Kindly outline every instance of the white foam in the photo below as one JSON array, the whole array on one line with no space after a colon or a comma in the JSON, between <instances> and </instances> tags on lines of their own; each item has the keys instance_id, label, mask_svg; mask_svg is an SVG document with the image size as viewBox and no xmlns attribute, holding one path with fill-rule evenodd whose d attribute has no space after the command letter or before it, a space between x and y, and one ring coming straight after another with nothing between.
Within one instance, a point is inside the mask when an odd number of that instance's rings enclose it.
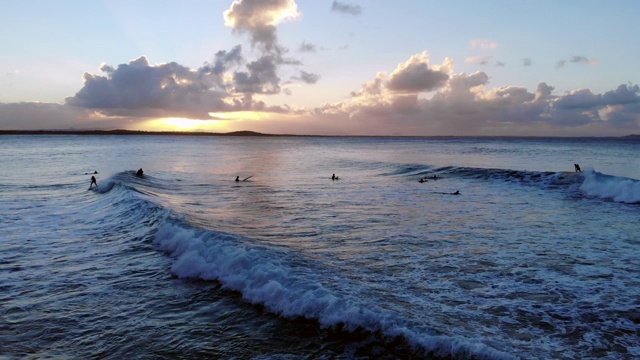
<instances>
[{"instance_id":1,"label":"white foam","mask_svg":"<svg viewBox=\"0 0 640 360\"><path fill-rule=\"evenodd\" d=\"M389 336L403 335L412 345L420 346L439 355L470 355L483 359L508 359L512 357L481 343L475 343L463 338L425 334L411 329L398 322L397 317L391 313L346 294L341 294L339 289L330 289L322 285L321 280L315 271L307 267L295 267L290 265L287 254L265 249L249 248L243 245L232 235L209 232L181 226L166 221L158 230L155 241L159 248L170 253L175 260L172 270L178 276L184 278L195 278L220 281L224 288L241 292L244 299L255 304L262 304L272 312L291 318L299 316L317 320L324 328L342 324L348 330L354 330L360 327L369 331L381 331Z\"/></svg>"},{"instance_id":2,"label":"white foam","mask_svg":"<svg viewBox=\"0 0 640 360\"><path fill-rule=\"evenodd\" d=\"M584 181L580 188L581 191L588 195L606 199L611 199L617 202L630 203L635 203L640 202L640 181L628 178L605 175L598 172L590 168L583 173Z\"/></svg>"}]
</instances>

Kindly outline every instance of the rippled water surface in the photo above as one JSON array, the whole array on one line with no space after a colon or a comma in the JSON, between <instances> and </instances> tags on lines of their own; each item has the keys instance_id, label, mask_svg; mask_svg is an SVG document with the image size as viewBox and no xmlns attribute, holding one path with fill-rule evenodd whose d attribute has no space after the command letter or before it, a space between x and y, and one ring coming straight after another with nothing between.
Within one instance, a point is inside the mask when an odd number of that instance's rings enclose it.
<instances>
[{"instance_id":1,"label":"rippled water surface","mask_svg":"<svg viewBox=\"0 0 640 360\"><path fill-rule=\"evenodd\" d=\"M142 136L0 136L0 356L11 358L390 358L424 357L558 359L632 359L640 357L640 242L637 232L640 215L640 142L618 139L420 138L208 137ZM99 184L97 190L87 191L94 170ZM573 163L580 163L583 173L573 173ZM138 168L144 168L144 178L133 175Z\"/></svg>"}]
</instances>

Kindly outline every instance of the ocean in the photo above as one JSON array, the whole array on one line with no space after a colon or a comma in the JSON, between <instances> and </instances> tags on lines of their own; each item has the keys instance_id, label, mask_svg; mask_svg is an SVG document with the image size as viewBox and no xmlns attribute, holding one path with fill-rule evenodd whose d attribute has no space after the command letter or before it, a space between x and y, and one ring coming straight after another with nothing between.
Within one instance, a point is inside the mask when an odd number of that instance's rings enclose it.
<instances>
[{"instance_id":1,"label":"ocean","mask_svg":"<svg viewBox=\"0 0 640 360\"><path fill-rule=\"evenodd\" d=\"M150 136L128 135L0 135L0 359L422 359L640 359L640 140L621 138L487 138ZM95 175L98 186L89 191L90 177ZM579 163L583 172L574 173L574 163ZM134 176L139 167L145 176Z\"/></svg>"}]
</instances>

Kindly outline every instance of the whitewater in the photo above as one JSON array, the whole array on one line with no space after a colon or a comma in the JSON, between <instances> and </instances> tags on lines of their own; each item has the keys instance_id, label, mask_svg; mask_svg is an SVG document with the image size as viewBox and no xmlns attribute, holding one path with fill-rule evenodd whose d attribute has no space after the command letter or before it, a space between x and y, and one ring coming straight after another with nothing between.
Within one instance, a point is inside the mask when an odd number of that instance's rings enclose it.
<instances>
[{"instance_id":1,"label":"whitewater","mask_svg":"<svg viewBox=\"0 0 640 360\"><path fill-rule=\"evenodd\" d=\"M640 140L620 138L499 138L146 136L130 135L0 135L0 358L106 358L360 359L364 358L549 359L631 359L640 358L640 157ZM88 191L91 175L97 178L98 187ZM573 164L579 163L583 172L574 173ZM134 176L143 167L144 177Z\"/></svg>"}]
</instances>

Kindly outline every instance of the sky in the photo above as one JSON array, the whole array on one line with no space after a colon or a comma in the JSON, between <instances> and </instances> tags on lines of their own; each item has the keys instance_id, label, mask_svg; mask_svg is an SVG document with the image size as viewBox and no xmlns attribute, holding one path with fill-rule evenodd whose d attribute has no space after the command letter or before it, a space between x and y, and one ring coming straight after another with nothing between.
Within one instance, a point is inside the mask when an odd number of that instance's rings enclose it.
<instances>
[{"instance_id":1,"label":"sky","mask_svg":"<svg viewBox=\"0 0 640 360\"><path fill-rule=\"evenodd\" d=\"M634 0L496 0L486 1L464 0L340 0L58 0L3 0L0 4L0 130L69 130L110 129L227 132L245 130L276 134L410 136L621 136L640 133L640 1Z\"/></svg>"}]
</instances>

